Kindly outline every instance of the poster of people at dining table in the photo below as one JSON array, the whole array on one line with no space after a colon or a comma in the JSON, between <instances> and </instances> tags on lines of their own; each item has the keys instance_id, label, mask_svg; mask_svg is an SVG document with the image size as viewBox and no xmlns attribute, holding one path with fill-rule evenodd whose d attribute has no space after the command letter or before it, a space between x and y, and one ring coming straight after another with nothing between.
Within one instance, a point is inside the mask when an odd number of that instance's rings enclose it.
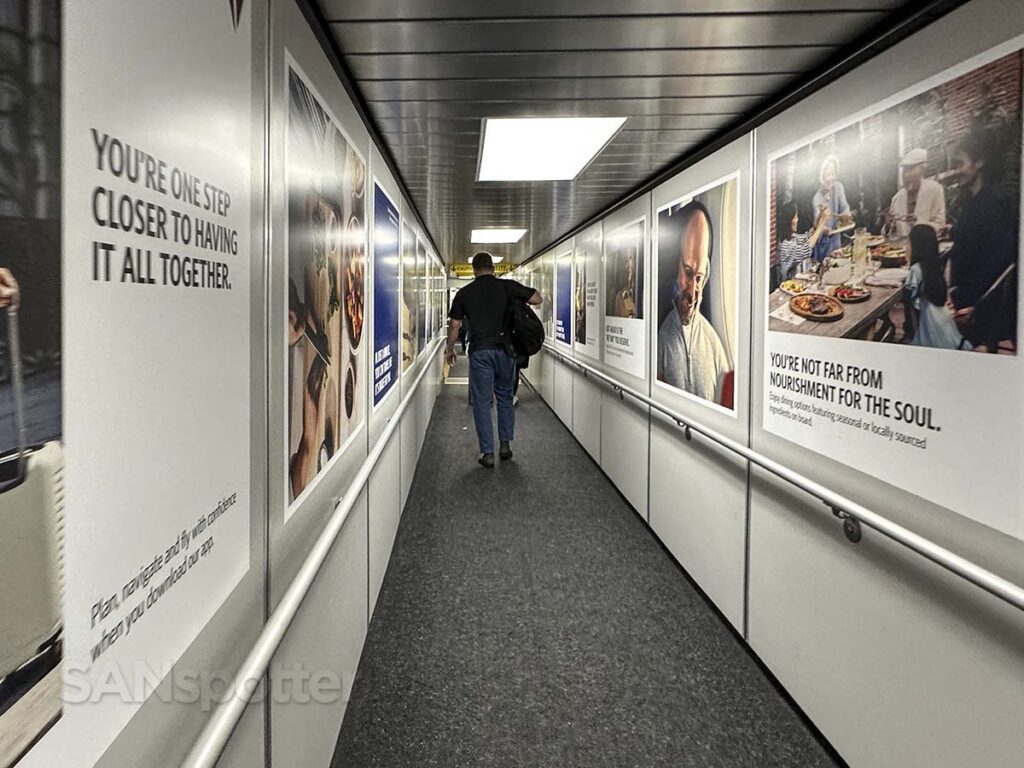
<instances>
[{"instance_id":1,"label":"poster of people at dining table","mask_svg":"<svg viewBox=\"0 0 1024 768\"><path fill-rule=\"evenodd\" d=\"M769 327L776 331L994 354L1016 354L1021 150L1021 51L1016 51L834 130L780 156L771 161Z\"/></svg>"},{"instance_id":2,"label":"poster of people at dining table","mask_svg":"<svg viewBox=\"0 0 1024 768\"><path fill-rule=\"evenodd\" d=\"M1022 51L1019 40L958 66L767 157L767 332L765 342L765 429L1009 534L1024 538L1024 522L1019 515L1022 451L1019 440L991 448L994 435L1015 432L1024 420L1018 350L1020 276ZM985 487L995 497L979 505L974 489Z\"/></svg>"}]
</instances>

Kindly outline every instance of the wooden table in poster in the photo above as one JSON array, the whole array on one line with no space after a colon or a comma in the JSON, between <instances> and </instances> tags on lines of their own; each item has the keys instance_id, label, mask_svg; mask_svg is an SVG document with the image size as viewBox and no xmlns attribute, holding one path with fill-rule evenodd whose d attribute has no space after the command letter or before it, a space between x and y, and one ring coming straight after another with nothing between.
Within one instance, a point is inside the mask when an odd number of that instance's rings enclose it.
<instances>
[{"instance_id":1,"label":"wooden table in poster","mask_svg":"<svg viewBox=\"0 0 1024 768\"><path fill-rule=\"evenodd\" d=\"M873 286L865 286L871 290L871 296L863 302L844 304L844 316L838 320L831 322L821 322L807 319L799 325L794 325L775 317L769 317L769 330L834 338L866 338L879 318L886 317L890 309L901 298L902 288L892 288ZM783 304L788 302L792 297L777 290L769 294L768 313L773 312Z\"/></svg>"}]
</instances>

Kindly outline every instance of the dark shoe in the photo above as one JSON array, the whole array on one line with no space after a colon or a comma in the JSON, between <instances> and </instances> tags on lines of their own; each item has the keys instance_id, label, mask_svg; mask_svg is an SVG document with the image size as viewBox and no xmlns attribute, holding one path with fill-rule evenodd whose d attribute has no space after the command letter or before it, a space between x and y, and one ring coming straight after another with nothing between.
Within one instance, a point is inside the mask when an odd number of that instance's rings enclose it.
<instances>
[{"instance_id":1,"label":"dark shoe","mask_svg":"<svg viewBox=\"0 0 1024 768\"><path fill-rule=\"evenodd\" d=\"M493 469L495 465L494 457L494 453L483 453L478 460L478 463L484 467L489 469Z\"/></svg>"},{"instance_id":2,"label":"dark shoe","mask_svg":"<svg viewBox=\"0 0 1024 768\"><path fill-rule=\"evenodd\" d=\"M500 446L499 455L502 460L509 460L513 457L513 453L511 449L509 441L501 441Z\"/></svg>"}]
</instances>

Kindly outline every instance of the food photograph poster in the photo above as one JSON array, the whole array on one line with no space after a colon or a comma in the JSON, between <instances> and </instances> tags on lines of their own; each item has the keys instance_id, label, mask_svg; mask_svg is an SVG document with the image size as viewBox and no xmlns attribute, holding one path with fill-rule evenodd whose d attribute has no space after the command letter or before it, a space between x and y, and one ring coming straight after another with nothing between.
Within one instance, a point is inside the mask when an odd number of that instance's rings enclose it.
<instances>
[{"instance_id":1,"label":"food photograph poster","mask_svg":"<svg viewBox=\"0 0 1024 768\"><path fill-rule=\"evenodd\" d=\"M1020 277L1022 52L1018 41L959 66L767 158L767 314L764 428L1011 535L1024 537L1021 508L1021 445L999 436L1019 434L1022 412L1020 359L1017 353ZM979 502L979 487L992 497Z\"/></svg>"},{"instance_id":2,"label":"food photograph poster","mask_svg":"<svg viewBox=\"0 0 1024 768\"><path fill-rule=\"evenodd\" d=\"M601 237L599 233L595 236L576 238L573 256L574 279L573 287L573 334L574 348L586 355L596 359L600 359L600 259Z\"/></svg>"},{"instance_id":3,"label":"food photograph poster","mask_svg":"<svg viewBox=\"0 0 1024 768\"><path fill-rule=\"evenodd\" d=\"M288 454L289 500L293 503L334 458L341 454L363 424L361 389L365 389L362 347L365 287L365 191L366 167L363 159L293 63L287 71L289 113L286 144L288 285Z\"/></svg>"},{"instance_id":4,"label":"food photograph poster","mask_svg":"<svg viewBox=\"0 0 1024 768\"><path fill-rule=\"evenodd\" d=\"M657 213L656 303L656 379L659 384L734 415L734 384L737 341L737 265L739 242L738 175L733 175L665 206Z\"/></svg>"},{"instance_id":5,"label":"food photograph poster","mask_svg":"<svg viewBox=\"0 0 1024 768\"><path fill-rule=\"evenodd\" d=\"M572 251L557 257L555 279L556 300L555 315L555 340L564 344L571 345L572 341L573 303L573 262Z\"/></svg>"},{"instance_id":6,"label":"food photograph poster","mask_svg":"<svg viewBox=\"0 0 1024 768\"><path fill-rule=\"evenodd\" d=\"M639 378L645 378L644 272L646 232L646 217L617 229L605 237L605 282L604 345L605 361L609 365Z\"/></svg>"}]
</instances>

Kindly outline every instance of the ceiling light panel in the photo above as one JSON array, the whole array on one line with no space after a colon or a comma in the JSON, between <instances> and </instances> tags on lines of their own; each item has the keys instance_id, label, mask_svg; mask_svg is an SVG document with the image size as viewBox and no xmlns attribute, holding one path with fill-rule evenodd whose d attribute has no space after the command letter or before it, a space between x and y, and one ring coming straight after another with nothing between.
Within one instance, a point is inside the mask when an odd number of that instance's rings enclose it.
<instances>
[{"instance_id":1,"label":"ceiling light panel","mask_svg":"<svg viewBox=\"0 0 1024 768\"><path fill-rule=\"evenodd\" d=\"M473 229L471 235L471 242L475 244L496 244L517 243L523 236L527 230L518 228L487 228L483 229Z\"/></svg>"},{"instance_id":2,"label":"ceiling light panel","mask_svg":"<svg viewBox=\"0 0 1024 768\"><path fill-rule=\"evenodd\" d=\"M622 126L626 117L605 118L484 118L483 143L478 170L477 181L549 181L574 179L602 149Z\"/></svg>"}]
</instances>

